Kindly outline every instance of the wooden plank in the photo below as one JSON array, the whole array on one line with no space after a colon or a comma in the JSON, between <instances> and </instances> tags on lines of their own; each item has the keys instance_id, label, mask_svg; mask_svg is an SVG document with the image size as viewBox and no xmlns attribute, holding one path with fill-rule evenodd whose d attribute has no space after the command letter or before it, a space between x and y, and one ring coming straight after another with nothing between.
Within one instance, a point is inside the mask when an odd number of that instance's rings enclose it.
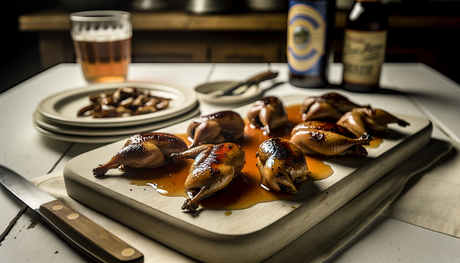
<instances>
[{"instance_id":1,"label":"wooden plank","mask_svg":"<svg viewBox=\"0 0 460 263\"><path fill-rule=\"evenodd\" d=\"M185 30L189 29L189 22L191 17L184 12L174 11L169 11L167 12L157 12L153 13L145 12L132 12L132 16L131 20L132 22L133 30Z\"/></svg>"},{"instance_id":2,"label":"wooden plank","mask_svg":"<svg viewBox=\"0 0 460 263\"><path fill-rule=\"evenodd\" d=\"M456 143L460 143L460 106L459 102L460 94L460 86L456 83L434 70L423 64L416 64L417 68L412 64L391 64L386 69L389 73L393 82L397 85L396 88L408 93L413 100L434 123Z\"/></svg>"},{"instance_id":3,"label":"wooden plank","mask_svg":"<svg viewBox=\"0 0 460 263\"><path fill-rule=\"evenodd\" d=\"M2 242L0 248L0 262L45 262L49 263L70 262L80 263L87 262L91 262L85 257L64 241L54 230L44 223L37 213L29 209L21 216Z\"/></svg>"},{"instance_id":4,"label":"wooden plank","mask_svg":"<svg viewBox=\"0 0 460 263\"><path fill-rule=\"evenodd\" d=\"M6 113L0 115L0 123L2 123L0 146L1 152L0 163L14 171L29 179L49 173L65 151L71 144L42 137L33 127L33 114L39 102L43 99L59 90L63 90L79 83L83 83L84 79L73 71L68 75L65 66L58 67L33 77L9 90L1 94L0 99L0 112ZM18 109L13 113L11 113L12 109ZM22 104L20 108L17 107L18 103Z\"/></svg>"},{"instance_id":5,"label":"wooden plank","mask_svg":"<svg viewBox=\"0 0 460 263\"><path fill-rule=\"evenodd\" d=\"M283 13L242 13L244 14L222 15L213 15L191 16L190 23L187 29L194 30L246 30L259 31L257 30L266 31L285 31L287 28L287 14Z\"/></svg>"},{"instance_id":6,"label":"wooden plank","mask_svg":"<svg viewBox=\"0 0 460 263\"><path fill-rule=\"evenodd\" d=\"M383 216L379 216L361 232L341 249L325 261L323 263L346 262L362 263L375 262L420 262L433 263L456 262L460 262L460 239L432 231Z\"/></svg>"},{"instance_id":7,"label":"wooden plank","mask_svg":"<svg viewBox=\"0 0 460 263\"><path fill-rule=\"evenodd\" d=\"M0 186L0 202L2 205L2 212L0 215L0 243L4 237L15 223L20 214L24 212L27 206L24 204L7 190L2 186Z\"/></svg>"},{"instance_id":8,"label":"wooden plank","mask_svg":"<svg viewBox=\"0 0 460 263\"><path fill-rule=\"evenodd\" d=\"M68 13L57 10L44 10L46 11L41 11L23 15L19 16L19 30L22 31L61 31L70 29L70 23L68 17Z\"/></svg>"},{"instance_id":9,"label":"wooden plank","mask_svg":"<svg viewBox=\"0 0 460 263\"><path fill-rule=\"evenodd\" d=\"M287 13L248 13L205 15L197 15L189 14L184 11L140 12L132 11L132 18L133 30L220 30L227 31L231 30L252 31L286 31L287 27ZM68 18L68 13L57 9L52 9L23 15L19 16L19 29L22 31L67 31L71 27ZM460 17L450 17L423 15L406 15L393 14L389 15L389 28L434 28L438 27L451 28L456 28L460 27ZM347 15L346 11L337 11L336 16L336 28L344 28Z\"/></svg>"}]
</instances>

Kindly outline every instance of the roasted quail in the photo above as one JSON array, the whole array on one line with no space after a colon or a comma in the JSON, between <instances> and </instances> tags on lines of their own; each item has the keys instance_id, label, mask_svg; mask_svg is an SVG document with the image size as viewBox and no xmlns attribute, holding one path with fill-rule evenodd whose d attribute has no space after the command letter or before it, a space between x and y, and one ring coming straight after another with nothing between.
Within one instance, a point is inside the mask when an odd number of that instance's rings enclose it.
<instances>
[{"instance_id":1,"label":"roasted quail","mask_svg":"<svg viewBox=\"0 0 460 263\"><path fill-rule=\"evenodd\" d=\"M285 139L279 138L272 138L265 141L259 146L257 154L258 161L257 165L261 176L261 184L276 191L284 191L292 193L298 193L295 184L306 180L308 173L308 167L304 156L300 148L293 143Z\"/></svg>"},{"instance_id":2,"label":"roasted quail","mask_svg":"<svg viewBox=\"0 0 460 263\"><path fill-rule=\"evenodd\" d=\"M361 106L348 100L348 99L341 95L337 93L328 93L321 96L315 96L307 97L303 102L301 106L300 111L303 121L316 120L331 120L335 121L341 118L344 113Z\"/></svg>"},{"instance_id":3,"label":"roasted quail","mask_svg":"<svg viewBox=\"0 0 460 263\"><path fill-rule=\"evenodd\" d=\"M316 154L328 156L339 155L344 155L367 156L367 150L361 145L368 145L373 138L372 136L366 135L358 138L352 133L343 127L334 123L322 121L308 121L310 122L305 122L298 125L292 130L290 141L298 145L304 154L309 154L314 155Z\"/></svg>"},{"instance_id":4,"label":"roasted quail","mask_svg":"<svg viewBox=\"0 0 460 263\"><path fill-rule=\"evenodd\" d=\"M233 111L222 111L205 116L202 116L194 119L187 129L187 135L192 143L189 147L192 148L200 144L231 142L243 137L245 123L239 114Z\"/></svg>"},{"instance_id":5,"label":"roasted quail","mask_svg":"<svg viewBox=\"0 0 460 263\"><path fill-rule=\"evenodd\" d=\"M356 108L344 114L336 123L346 128L353 133L358 137L368 134L376 135L380 134L384 134L388 132L388 124L392 123L396 123L400 126L405 127L409 125L409 123L401 119L400 119L385 111L380 109L373 109L369 107L364 107L360 108Z\"/></svg>"},{"instance_id":6,"label":"roasted quail","mask_svg":"<svg viewBox=\"0 0 460 263\"><path fill-rule=\"evenodd\" d=\"M194 213L199 206L200 200L225 188L232 180L238 176L245 163L245 153L243 148L234 143L222 143L217 145L209 144L200 145L180 153L174 153L171 156L175 163L182 159L195 159L189 170L189 174L185 182L185 188L190 198L185 201L182 210L188 210Z\"/></svg>"},{"instance_id":7,"label":"roasted quail","mask_svg":"<svg viewBox=\"0 0 460 263\"><path fill-rule=\"evenodd\" d=\"M150 168L160 166L171 162L170 154L185 151L187 147L186 143L181 139L172 134L160 133L144 133L135 135L129 138L121 150L120 150L112 157L108 163L99 166L93 170L93 174L97 177L105 175L108 170L116 168L120 166L134 168Z\"/></svg>"},{"instance_id":8,"label":"roasted quail","mask_svg":"<svg viewBox=\"0 0 460 263\"><path fill-rule=\"evenodd\" d=\"M249 111L247 115L247 118L250 124L257 128L260 128L266 131L267 135L271 136L271 130L275 128L283 126L287 123L287 113L285 108L282 102L276 97L266 97L256 101L253 106Z\"/></svg>"}]
</instances>

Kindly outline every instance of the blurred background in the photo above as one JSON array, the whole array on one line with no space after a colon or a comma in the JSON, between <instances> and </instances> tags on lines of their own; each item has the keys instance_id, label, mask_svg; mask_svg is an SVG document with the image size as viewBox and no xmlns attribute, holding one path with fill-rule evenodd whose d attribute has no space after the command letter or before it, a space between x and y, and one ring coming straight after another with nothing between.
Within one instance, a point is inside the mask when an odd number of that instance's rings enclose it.
<instances>
[{"instance_id":1,"label":"blurred background","mask_svg":"<svg viewBox=\"0 0 460 263\"><path fill-rule=\"evenodd\" d=\"M286 62L285 48L286 42L287 0L78 0L20 0L7 2L1 20L6 33L2 39L6 59L1 65L0 93L50 67L63 62L75 62L67 17L70 12L99 9L116 9L132 12L133 33L132 46L132 59L133 63L146 62L185 62L190 63L219 62ZM439 71L456 82L460 84L460 37L460 0L382 0L383 7L389 15L389 32L385 62L422 62ZM340 62L342 46L343 30L347 14L354 2L350 0L337 0L337 7L334 43L334 62Z\"/></svg>"}]
</instances>

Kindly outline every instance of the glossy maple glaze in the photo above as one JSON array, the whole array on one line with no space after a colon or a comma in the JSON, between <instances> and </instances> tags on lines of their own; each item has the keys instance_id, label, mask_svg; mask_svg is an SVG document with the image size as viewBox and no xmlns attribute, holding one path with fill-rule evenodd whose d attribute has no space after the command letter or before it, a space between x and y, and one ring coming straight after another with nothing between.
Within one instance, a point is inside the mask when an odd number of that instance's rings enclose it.
<instances>
[{"instance_id":1,"label":"glossy maple glaze","mask_svg":"<svg viewBox=\"0 0 460 263\"><path fill-rule=\"evenodd\" d=\"M232 210L248 208L258 203L279 200L288 199L294 195L292 194L265 189L260 184L260 175L256 165L257 161L256 153L260 144L264 141L269 138L263 131L251 127L245 119L246 123L244 137L235 142L244 148L246 156L246 163L239 176L232 181L226 188L213 195L203 199L199 204L206 209ZM127 171L125 177L129 177L130 184L141 186L153 186L160 194L168 196L182 196L188 198L185 189L184 184L193 160L182 160L179 164L162 166L157 168ZM313 156L305 156L309 170L308 180L321 180L333 175L333 170L329 165L323 164L327 157ZM297 124L301 122L300 105L293 105L287 107L289 125L272 130L274 137L281 137L289 140L292 128ZM369 147L378 147L383 140L377 138ZM181 138L189 145L190 143L187 138L186 134L174 134ZM296 188L301 188L301 183Z\"/></svg>"}]
</instances>

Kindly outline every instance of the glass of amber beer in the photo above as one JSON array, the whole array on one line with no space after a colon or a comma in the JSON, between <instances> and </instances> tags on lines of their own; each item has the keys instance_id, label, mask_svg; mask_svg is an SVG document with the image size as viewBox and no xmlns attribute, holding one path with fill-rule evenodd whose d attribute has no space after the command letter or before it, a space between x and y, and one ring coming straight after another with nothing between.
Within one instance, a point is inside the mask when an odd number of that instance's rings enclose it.
<instances>
[{"instance_id":1,"label":"glass of amber beer","mask_svg":"<svg viewBox=\"0 0 460 263\"><path fill-rule=\"evenodd\" d=\"M131 61L131 48L132 28L130 20L130 13L121 11L100 10L102 11L90 11L71 13L69 17L71 24L71 35L75 50L77 62L80 64L85 78L89 83L98 83L121 82L126 80L128 69L128 65Z\"/></svg>"}]
</instances>

